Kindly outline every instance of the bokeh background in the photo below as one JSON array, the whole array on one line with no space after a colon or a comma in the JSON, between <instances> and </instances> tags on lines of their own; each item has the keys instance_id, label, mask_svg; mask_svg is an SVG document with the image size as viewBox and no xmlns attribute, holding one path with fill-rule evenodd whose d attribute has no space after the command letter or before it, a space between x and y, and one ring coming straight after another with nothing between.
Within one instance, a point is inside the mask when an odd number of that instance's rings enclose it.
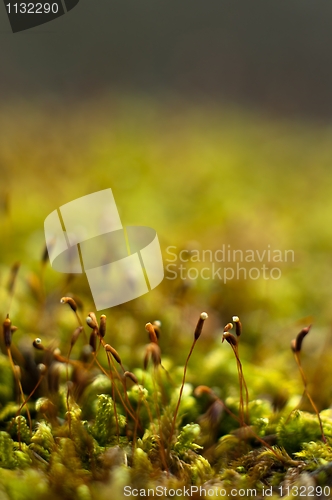
<instances>
[{"instance_id":1,"label":"bokeh background","mask_svg":"<svg viewBox=\"0 0 332 500\"><path fill-rule=\"evenodd\" d=\"M237 379L229 347L220 344L222 328L236 313L243 323L242 353L257 396L268 390L271 377L290 390L299 382L289 347L290 341L303 326L313 322L314 328L305 342L304 362L313 383L320 381L320 405L330 405L331 377L328 372L332 314L332 196L331 160L332 156L332 33L331 29L332 5L320 0L283 1L167 0L82 0L74 10L50 24L12 35L4 6L0 5L1 75L0 83L1 311L2 317L9 311L18 328L17 341L40 336L64 345L76 323L70 311L59 304L61 296L71 293L82 300L82 316L94 308L85 277L63 277L41 262L44 246L43 221L52 210L78 197L111 186L124 224L147 225L157 230L165 257L168 245L181 249L216 250L223 245L262 252L265 248L294 251L294 262L280 263L282 274L280 280L233 280L225 284L219 280L165 280L157 289L146 296L107 311L114 342L129 366L141 363L146 337L144 323L159 318L163 323L162 350L170 365L183 363L199 313L206 309L210 317L192 365L206 368L190 372L191 381L221 386L227 377ZM8 295L10 268L16 261L21 263L12 301Z\"/></svg>"}]
</instances>

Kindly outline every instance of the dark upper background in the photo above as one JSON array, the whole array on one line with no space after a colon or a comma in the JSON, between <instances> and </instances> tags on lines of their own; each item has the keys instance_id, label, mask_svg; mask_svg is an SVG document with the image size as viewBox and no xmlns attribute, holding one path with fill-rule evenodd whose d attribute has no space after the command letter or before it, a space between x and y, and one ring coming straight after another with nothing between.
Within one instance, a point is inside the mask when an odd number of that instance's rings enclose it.
<instances>
[{"instance_id":1,"label":"dark upper background","mask_svg":"<svg viewBox=\"0 0 332 500\"><path fill-rule=\"evenodd\" d=\"M114 89L162 94L177 93L191 98L218 99L258 107L273 113L329 119L332 115L332 3L320 0L260 0L82 0L75 9L57 20L34 29L16 34L11 33L4 6L0 5L1 76L0 85L2 99L7 99L9 94L24 96L50 94L64 98L71 96L83 97Z\"/></svg>"}]
</instances>

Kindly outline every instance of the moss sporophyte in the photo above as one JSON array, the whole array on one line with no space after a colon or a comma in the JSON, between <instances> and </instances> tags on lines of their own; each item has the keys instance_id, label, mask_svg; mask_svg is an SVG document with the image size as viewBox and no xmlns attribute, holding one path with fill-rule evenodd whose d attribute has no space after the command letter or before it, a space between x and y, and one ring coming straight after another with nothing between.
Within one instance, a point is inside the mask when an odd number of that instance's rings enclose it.
<instances>
[{"instance_id":1,"label":"moss sporophyte","mask_svg":"<svg viewBox=\"0 0 332 500\"><path fill-rule=\"evenodd\" d=\"M78 324L70 336L63 355L55 342L35 337L29 350L21 350L13 341L14 327L8 314L3 322L3 352L0 356L0 486L9 498L19 498L18 477L26 492L25 498L107 499L111 490L117 499L124 498L128 489L146 492L160 487L165 499L169 490L190 486L204 488L218 496L218 492L243 491L247 488L255 489L258 499L268 491L277 498L282 487L284 492L303 486L329 487L332 468L332 410L319 411L309 391L300 356L304 337L308 334L310 327L303 328L291 345L304 387L303 397L310 402L313 413L301 410L300 400L294 410L294 398L274 404L270 398L251 399L238 344L245 335L240 319L236 315L223 329L220 339L231 347L235 358L235 366L229 358L229 374L236 365L239 395L232 388L228 396L222 390L228 383L227 379L216 380L212 386L187 383L187 375L192 381L191 358L199 354L195 348L201 340L208 314L202 311L193 330L191 346L181 369L163 360L162 346L167 336L160 321L148 322L144 327L149 341L142 353L141 366L129 366L120 353L124 347L116 348L108 330L113 327L104 314L98 319L93 311L82 321L76 300L68 296L61 299L73 312ZM204 371L204 358L199 361L199 370ZM193 363L193 373L197 362Z\"/></svg>"}]
</instances>

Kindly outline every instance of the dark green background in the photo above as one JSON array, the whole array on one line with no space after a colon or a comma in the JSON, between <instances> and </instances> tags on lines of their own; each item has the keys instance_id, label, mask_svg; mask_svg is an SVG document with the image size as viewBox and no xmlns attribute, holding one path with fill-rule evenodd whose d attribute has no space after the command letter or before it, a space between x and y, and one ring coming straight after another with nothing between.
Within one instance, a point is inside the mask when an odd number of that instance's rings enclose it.
<instances>
[{"instance_id":1,"label":"dark green background","mask_svg":"<svg viewBox=\"0 0 332 500\"><path fill-rule=\"evenodd\" d=\"M253 105L277 114L308 115L330 119L332 112L331 90L332 82L332 3L319 0L312 1L218 0L82 0L75 9L53 22L14 36L10 30L4 6L0 6L1 77L0 86L4 99L10 93L24 94L56 94L62 96L88 96L106 89L137 90L150 93L175 92L191 98L224 100Z\"/></svg>"}]
</instances>

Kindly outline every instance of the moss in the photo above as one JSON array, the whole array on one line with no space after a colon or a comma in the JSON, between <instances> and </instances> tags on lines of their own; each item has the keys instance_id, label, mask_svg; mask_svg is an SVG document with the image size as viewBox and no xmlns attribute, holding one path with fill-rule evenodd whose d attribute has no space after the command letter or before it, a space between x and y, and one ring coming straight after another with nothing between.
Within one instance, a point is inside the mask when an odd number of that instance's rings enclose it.
<instances>
[{"instance_id":1,"label":"moss","mask_svg":"<svg viewBox=\"0 0 332 500\"><path fill-rule=\"evenodd\" d=\"M21 415L18 416L12 419L9 425L9 432L12 437L17 440L19 439L24 442L24 443L29 444L31 440L31 432L25 417Z\"/></svg>"},{"instance_id":2,"label":"moss","mask_svg":"<svg viewBox=\"0 0 332 500\"><path fill-rule=\"evenodd\" d=\"M114 403L111 397L105 394L97 395L98 404L97 404L95 420L90 429L93 436L101 446L105 446L115 440L116 437L116 417L118 421L119 431L122 431L125 425L125 417L117 412L117 418L114 412Z\"/></svg>"},{"instance_id":3,"label":"moss","mask_svg":"<svg viewBox=\"0 0 332 500\"><path fill-rule=\"evenodd\" d=\"M117 491L117 498L122 499L125 485L141 490L142 495L150 488L154 490L160 485L165 489L208 485L217 497L222 490L231 495L232 489L254 488L257 493L263 495L263 489L270 486L275 494L280 484L296 485L306 478L305 474L316 474L315 481L324 484L330 476L332 433L332 410L321 411L320 417L328 443L323 443L320 425L317 415L299 409L293 410L295 399L299 402L301 396L294 390L293 397L277 406L272 398L262 396L240 402L238 377L232 378L227 399L221 399L222 389L217 385L210 387L193 383L202 373L194 375L187 357L186 369L191 382L186 382L182 366L174 366L174 373L166 371L158 362L144 370L135 367L128 378L125 367L109 364L102 349L95 354L84 347L86 354L73 357L74 369L66 371L67 358L53 348L47 348L47 357L43 358L48 379L38 385L36 395L32 392L26 405L10 400L0 411L0 422L4 429L0 433L0 487L10 499L21 498L24 490L16 484L18 471L22 473L23 481L30 485L32 476L40 478L41 486L36 495L57 499L90 500L108 498L110 491ZM63 365L62 371L67 375L54 382L50 377L57 372L58 364ZM26 407L30 409L31 429ZM1 471L6 471L1 480ZM254 380L252 373L248 380Z\"/></svg>"},{"instance_id":4,"label":"moss","mask_svg":"<svg viewBox=\"0 0 332 500\"><path fill-rule=\"evenodd\" d=\"M17 467L17 460L15 455L14 446L14 442L6 432L0 431L0 463L1 467L11 469Z\"/></svg>"},{"instance_id":5,"label":"moss","mask_svg":"<svg viewBox=\"0 0 332 500\"><path fill-rule=\"evenodd\" d=\"M283 417L280 421L277 429L278 435L278 444L286 449L290 453L295 453L301 450L303 444L309 441L319 440L321 437L321 433L318 421L316 416L309 413L298 410L295 410L287 419Z\"/></svg>"}]
</instances>

